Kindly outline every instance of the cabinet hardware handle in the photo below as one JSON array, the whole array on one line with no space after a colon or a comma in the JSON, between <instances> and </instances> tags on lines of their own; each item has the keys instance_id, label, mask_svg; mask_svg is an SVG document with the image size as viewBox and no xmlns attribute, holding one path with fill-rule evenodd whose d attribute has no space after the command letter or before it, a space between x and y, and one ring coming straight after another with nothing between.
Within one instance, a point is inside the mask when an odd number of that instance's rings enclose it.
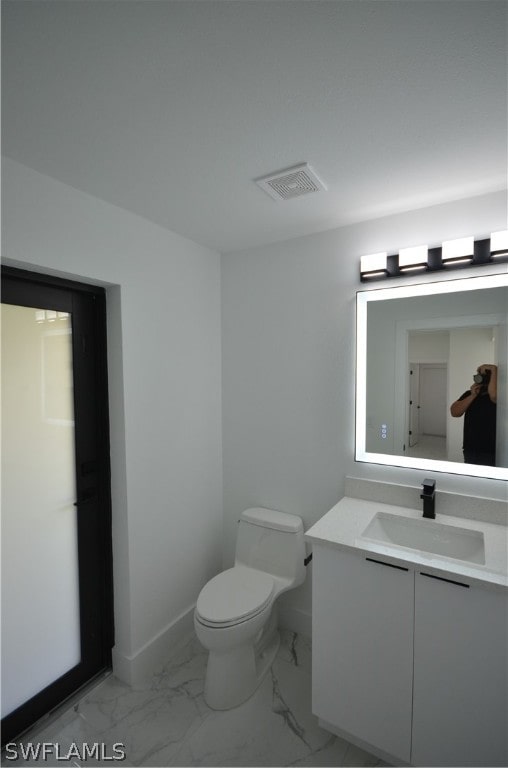
<instances>
[{"instance_id":1,"label":"cabinet hardware handle","mask_svg":"<svg viewBox=\"0 0 508 768\"><path fill-rule=\"evenodd\" d=\"M408 572L410 570L406 567L401 566L389 563L375 559L367 557L365 559L370 562L376 563L379 564L396 569Z\"/></svg>"},{"instance_id":2,"label":"cabinet hardware handle","mask_svg":"<svg viewBox=\"0 0 508 768\"><path fill-rule=\"evenodd\" d=\"M423 572L420 572L420 575L430 578L442 581L459 586L466 588L469 588L471 585L450 579Z\"/></svg>"}]
</instances>

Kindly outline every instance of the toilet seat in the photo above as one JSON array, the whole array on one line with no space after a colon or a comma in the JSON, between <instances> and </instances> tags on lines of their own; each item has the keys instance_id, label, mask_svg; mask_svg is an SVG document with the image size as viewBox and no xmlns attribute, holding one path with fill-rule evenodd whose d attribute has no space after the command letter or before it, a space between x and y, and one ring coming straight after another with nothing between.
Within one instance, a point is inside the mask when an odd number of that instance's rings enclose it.
<instances>
[{"instance_id":1,"label":"toilet seat","mask_svg":"<svg viewBox=\"0 0 508 768\"><path fill-rule=\"evenodd\" d=\"M243 566L236 566L217 575L208 582L202 590L197 600L196 613L199 621L211 627L226 627L241 623L257 615L265 609L271 601L274 588L274 580L268 574Z\"/></svg>"}]
</instances>

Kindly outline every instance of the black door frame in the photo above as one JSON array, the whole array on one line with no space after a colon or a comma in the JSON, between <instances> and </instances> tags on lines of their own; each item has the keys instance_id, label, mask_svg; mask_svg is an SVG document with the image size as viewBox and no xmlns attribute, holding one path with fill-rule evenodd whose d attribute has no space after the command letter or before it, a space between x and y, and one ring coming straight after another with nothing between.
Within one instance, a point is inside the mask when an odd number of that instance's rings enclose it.
<instances>
[{"instance_id":1,"label":"black door frame","mask_svg":"<svg viewBox=\"0 0 508 768\"><path fill-rule=\"evenodd\" d=\"M61 704L84 685L111 667L111 649L114 643L113 604L111 488L106 330L106 296L104 288L10 267L2 267L2 302L70 312L72 319L76 468L79 594L80 600L81 662L2 720L2 745L12 740L46 714Z\"/></svg>"}]
</instances>

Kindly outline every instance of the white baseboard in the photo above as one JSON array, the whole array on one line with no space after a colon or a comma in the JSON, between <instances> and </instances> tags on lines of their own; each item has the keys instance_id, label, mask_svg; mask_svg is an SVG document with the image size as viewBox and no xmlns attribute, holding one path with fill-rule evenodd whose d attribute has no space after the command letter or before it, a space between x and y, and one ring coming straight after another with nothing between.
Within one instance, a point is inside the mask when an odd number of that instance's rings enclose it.
<instances>
[{"instance_id":1,"label":"white baseboard","mask_svg":"<svg viewBox=\"0 0 508 768\"><path fill-rule=\"evenodd\" d=\"M195 606L193 604L135 653L129 657L113 648L112 652L113 672L115 676L132 687L142 687L150 680L157 669L168 661L174 653L176 649L194 633L193 615Z\"/></svg>"},{"instance_id":2,"label":"white baseboard","mask_svg":"<svg viewBox=\"0 0 508 768\"><path fill-rule=\"evenodd\" d=\"M134 688L144 686L149 682L156 671L170 659L180 645L188 640L194 632L193 615L195 606L192 605L178 617L135 653L130 656L121 653L114 647L112 652L113 672L117 678ZM289 630L310 638L312 625L311 617L309 613L293 607L280 605L278 609L279 624L281 628Z\"/></svg>"}]
</instances>

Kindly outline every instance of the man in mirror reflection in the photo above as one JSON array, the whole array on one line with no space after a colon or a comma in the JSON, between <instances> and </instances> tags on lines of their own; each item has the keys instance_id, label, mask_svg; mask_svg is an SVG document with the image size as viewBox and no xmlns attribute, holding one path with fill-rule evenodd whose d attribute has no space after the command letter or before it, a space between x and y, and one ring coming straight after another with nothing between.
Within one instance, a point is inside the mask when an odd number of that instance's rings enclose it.
<instances>
[{"instance_id":1,"label":"man in mirror reflection","mask_svg":"<svg viewBox=\"0 0 508 768\"><path fill-rule=\"evenodd\" d=\"M465 463L495 466L496 438L497 367L493 364L483 364L478 367L473 377L473 384L450 406L450 412L453 417L459 417L464 416L463 449Z\"/></svg>"}]
</instances>

